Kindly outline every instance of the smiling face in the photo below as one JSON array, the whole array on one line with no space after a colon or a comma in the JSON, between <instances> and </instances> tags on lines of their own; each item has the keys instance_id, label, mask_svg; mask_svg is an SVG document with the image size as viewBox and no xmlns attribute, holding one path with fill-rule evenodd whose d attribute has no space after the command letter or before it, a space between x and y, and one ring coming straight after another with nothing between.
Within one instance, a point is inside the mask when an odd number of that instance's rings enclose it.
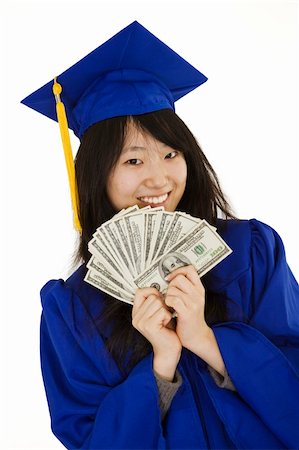
<instances>
[{"instance_id":1,"label":"smiling face","mask_svg":"<svg viewBox=\"0 0 299 450\"><path fill-rule=\"evenodd\" d=\"M148 205L152 207L159 206L164 206L166 211L175 211L175 210L183 195L185 189L187 176L187 166L183 154L179 151L175 150L163 143L157 140L150 135L140 130L131 122L128 125L127 131L122 152L114 168L108 178L107 187L107 193L111 203L116 210L120 210L136 204L141 208Z\"/></svg>"}]
</instances>

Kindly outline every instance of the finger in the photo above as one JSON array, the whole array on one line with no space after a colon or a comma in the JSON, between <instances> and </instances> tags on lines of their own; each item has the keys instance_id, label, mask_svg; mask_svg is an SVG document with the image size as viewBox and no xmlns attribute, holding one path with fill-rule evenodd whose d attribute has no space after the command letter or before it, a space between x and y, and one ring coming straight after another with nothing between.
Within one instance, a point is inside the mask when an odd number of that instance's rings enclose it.
<instances>
[{"instance_id":1,"label":"finger","mask_svg":"<svg viewBox=\"0 0 299 450\"><path fill-rule=\"evenodd\" d=\"M170 285L167 291L167 294L165 298L165 304L166 302L166 298L169 297L176 297L181 298L182 302L187 306L188 302L187 298L188 296L188 292L187 294L184 292L179 288L174 285Z\"/></svg>"},{"instance_id":2,"label":"finger","mask_svg":"<svg viewBox=\"0 0 299 450\"><path fill-rule=\"evenodd\" d=\"M153 317L154 317L156 313L162 309L166 309L163 305L156 303L154 303L149 310L147 310L145 314L143 311L137 313L132 319L132 325L136 328L140 330L144 329L144 325L149 326Z\"/></svg>"},{"instance_id":3,"label":"finger","mask_svg":"<svg viewBox=\"0 0 299 450\"><path fill-rule=\"evenodd\" d=\"M172 319L172 314L163 306L158 310L151 316L150 320L155 323L161 323L166 327Z\"/></svg>"},{"instance_id":4,"label":"finger","mask_svg":"<svg viewBox=\"0 0 299 450\"><path fill-rule=\"evenodd\" d=\"M165 277L165 280L170 282L171 281L178 275L180 274L184 276L194 285L202 284L194 266L192 265L187 265L189 266L184 266L177 269L172 272Z\"/></svg>"},{"instance_id":5,"label":"finger","mask_svg":"<svg viewBox=\"0 0 299 450\"><path fill-rule=\"evenodd\" d=\"M155 295L161 297L162 294L155 288L149 287L147 288L138 288L135 293L133 308L136 307L138 308L149 296L150 295Z\"/></svg>"},{"instance_id":6,"label":"finger","mask_svg":"<svg viewBox=\"0 0 299 450\"><path fill-rule=\"evenodd\" d=\"M183 266L178 268L173 271L166 277L164 278L168 281L170 281L180 274L184 276L190 280L193 284L197 283L199 279L199 277L195 268L193 265L186 265L188 266Z\"/></svg>"},{"instance_id":7,"label":"finger","mask_svg":"<svg viewBox=\"0 0 299 450\"><path fill-rule=\"evenodd\" d=\"M186 311L186 305L183 301L181 297L176 295L167 295L165 299L165 301L166 305L174 309L177 314L184 314Z\"/></svg>"},{"instance_id":8,"label":"finger","mask_svg":"<svg viewBox=\"0 0 299 450\"><path fill-rule=\"evenodd\" d=\"M156 311L162 307L164 307L165 309L164 301L158 297L153 295L147 298L147 299L140 308L137 313L139 316L139 314L146 319L152 316L155 312Z\"/></svg>"},{"instance_id":9,"label":"finger","mask_svg":"<svg viewBox=\"0 0 299 450\"><path fill-rule=\"evenodd\" d=\"M158 307L156 311L152 311L152 315L148 317L143 316L138 319L134 318L132 322L133 326L143 334L144 331L150 332L154 328L156 329L157 324L161 324L166 327L169 322L171 321L172 317L171 313L162 305L158 306Z\"/></svg>"},{"instance_id":10,"label":"finger","mask_svg":"<svg viewBox=\"0 0 299 450\"><path fill-rule=\"evenodd\" d=\"M149 296L145 298L143 302L138 305L139 304L134 304L133 307L132 314L132 318L136 318L138 319L144 315L145 315L148 310L154 306L152 305L158 304L160 307L162 304L162 298L161 298L155 294L150 294Z\"/></svg>"},{"instance_id":11,"label":"finger","mask_svg":"<svg viewBox=\"0 0 299 450\"><path fill-rule=\"evenodd\" d=\"M182 292L186 294L191 294L195 287L193 283L185 276L181 274L179 274L173 278L170 282L167 291L168 293L171 288L176 288Z\"/></svg>"}]
</instances>

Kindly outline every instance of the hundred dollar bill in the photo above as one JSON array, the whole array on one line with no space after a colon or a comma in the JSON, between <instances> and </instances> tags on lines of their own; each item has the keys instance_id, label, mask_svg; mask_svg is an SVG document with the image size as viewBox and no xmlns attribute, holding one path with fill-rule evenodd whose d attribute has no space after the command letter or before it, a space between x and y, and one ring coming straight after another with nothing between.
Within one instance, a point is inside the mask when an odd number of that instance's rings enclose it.
<instances>
[{"instance_id":1,"label":"hundred dollar bill","mask_svg":"<svg viewBox=\"0 0 299 450\"><path fill-rule=\"evenodd\" d=\"M107 239L116 256L119 258L119 262L123 269L123 274L126 274L126 276L132 277L134 273L132 258L130 251L126 252L124 246L128 242L122 242L122 238L121 238L120 234L122 230L118 222L120 219L115 220L111 219L100 227L99 231L102 230L106 233Z\"/></svg>"},{"instance_id":2,"label":"hundred dollar bill","mask_svg":"<svg viewBox=\"0 0 299 450\"><path fill-rule=\"evenodd\" d=\"M157 250L158 245L156 246L158 234L161 229L161 222L164 212L165 214L164 207L163 210L157 212L151 239L151 243L146 263L146 267L149 267L153 260L153 255Z\"/></svg>"},{"instance_id":3,"label":"hundred dollar bill","mask_svg":"<svg viewBox=\"0 0 299 450\"><path fill-rule=\"evenodd\" d=\"M112 230L114 229L114 234L118 236L120 244L121 244L123 254L122 258L124 263L128 264L128 268L132 276L134 276L135 272L135 268L133 260L132 252L127 233L126 227L122 217L121 218L114 220ZM119 252L119 247L118 250Z\"/></svg>"},{"instance_id":4,"label":"hundred dollar bill","mask_svg":"<svg viewBox=\"0 0 299 450\"><path fill-rule=\"evenodd\" d=\"M149 257L153 262L156 258L156 255L167 231L170 225L173 218L174 213L164 211L160 220L158 229L157 234L154 235L155 239L153 239L153 248L150 253Z\"/></svg>"},{"instance_id":5,"label":"hundred dollar bill","mask_svg":"<svg viewBox=\"0 0 299 450\"><path fill-rule=\"evenodd\" d=\"M109 256L113 258L117 265L119 265L119 256L110 242L109 237L106 231L101 227L99 227L93 235L93 236L99 247L103 249ZM90 243L91 244L92 240Z\"/></svg>"},{"instance_id":6,"label":"hundred dollar bill","mask_svg":"<svg viewBox=\"0 0 299 450\"><path fill-rule=\"evenodd\" d=\"M163 238L158 249L158 250L155 255L155 259L158 259L161 255L165 254L167 245L169 242L171 243L175 242L175 239L171 239L171 237L174 233L174 230L178 221L180 217L180 216L179 212L173 212L175 213L171 213L171 221L166 231L163 236Z\"/></svg>"},{"instance_id":7,"label":"hundred dollar bill","mask_svg":"<svg viewBox=\"0 0 299 450\"><path fill-rule=\"evenodd\" d=\"M120 258L118 243L118 241L121 237L122 249L124 251L124 246L128 258L130 258L132 275L136 275L136 271L132 271L132 258L131 251L129 247L129 243L128 236L124 234L126 234L126 229L124 223L119 219L123 219L126 216L136 213L139 209L138 204L121 210L120 212L113 216L113 218L101 225L96 231L93 236L93 237L97 238L99 245L104 247L107 250L109 255L116 261L118 265L123 266L125 272L128 268L126 258ZM110 234L106 228L105 230L105 225L108 225L114 222L115 223L118 231L117 236L112 240ZM151 207L146 207L147 209ZM111 232L110 227L109 232ZM113 231L115 232L115 227Z\"/></svg>"},{"instance_id":8,"label":"hundred dollar bill","mask_svg":"<svg viewBox=\"0 0 299 450\"><path fill-rule=\"evenodd\" d=\"M131 294L125 291L121 288L117 286L111 284L105 277L101 276L96 272L89 269L84 279L85 281L103 291L116 298L129 304L133 304L134 295Z\"/></svg>"},{"instance_id":9,"label":"hundred dollar bill","mask_svg":"<svg viewBox=\"0 0 299 450\"><path fill-rule=\"evenodd\" d=\"M142 267L144 268L148 266L150 251L152 246L153 240L154 231L156 226L157 219L157 215L158 213L163 211L165 209L161 207L155 207L148 211L146 211L144 218L145 218L144 223L144 247L142 257Z\"/></svg>"},{"instance_id":10,"label":"hundred dollar bill","mask_svg":"<svg viewBox=\"0 0 299 450\"><path fill-rule=\"evenodd\" d=\"M135 212L140 209L139 208L138 205L134 205L134 206L129 207L125 209L123 209L113 216L113 219L119 218L125 215L127 215L131 213Z\"/></svg>"},{"instance_id":11,"label":"hundred dollar bill","mask_svg":"<svg viewBox=\"0 0 299 450\"><path fill-rule=\"evenodd\" d=\"M110 255L111 259L112 257L114 262L117 266L119 264L118 260L118 256L111 252L111 247L107 238L102 232L101 230L97 229L97 230L93 235L93 237L96 241L98 245L106 254ZM91 241L89 244L89 249L91 252Z\"/></svg>"},{"instance_id":12,"label":"hundred dollar bill","mask_svg":"<svg viewBox=\"0 0 299 450\"><path fill-rule=\"evenodd\" d=\"M123 275L127 268L124 268L118 252L116 248L111 244L108 233L103 229L99 227L96 232L93 236L94 236L95 241L91 241L89 244L89 251L93 254L100 258L99 253L107 260L107 255L113 261L114 265L118 268L119 274ZM131 275L128 271L127 276L131 277ZM111 265L111 261L109 261L110 267ZM95 242L97 245L96 247Z\"/></svg>"},{"instance_id":13,"label":"hundred dollar bill","mask_svg":"<svg viewBox=\"0 0 299 450\"><path fill-rule=\"evenodd\" d=\"M164 238L161 246L156 257L157 258L163 254L167 253L169 250L171 248L178 242L196 226L201 223L202 220L188 215L183 214L179 212L176 212Z\"/></svg>"},{"instance_id":14,"label":"hundred dollar bill","mask_svg":"<svg viewBox=\"0 0 299 450\"><path fill-rule=\"evenodd\" d=\"M135 212L139 210L139 209L138 205L134 205L134 206L129 207L124 210L123 210L122 214L119 214L119 217L122 216L130 214ZM116 215L112 218L116 218L118 216Z\"/></svg>"},{"instance_id":15,"label":"hundred dollar bill","mask_svg":"<svg viewBox=\"0 0 299 450\"><path fill-rule=\"evenodd\" d=\"M134 281L138 287L154 287L163 293L166 291L168 284L164 277L177 268L191 264L195 267L199 276L201 277L231 253L232 251L219 235L213 230L205 220L203 221L171 248L167 254L160 256L153 264L137 277Z\"/></svg>"},{"instance_id":16,"label":"hundred dollar bill","mask_svg":"<svg viewBox=\"0 0 299 450\"><path fill-rule=\"evenodd\" d=\"M87 262L87 268L92 270L92 272L96 272L99 276L103 277L113 285L113 284L125 291L129 292L134 295L136 288L135 289L127 282L125 278L121 276L109 266L109 270L106 264L101 263L95 256L91 256L93 257Z\"/></svg>"},{"instance_id":17,"label":"hundred dollar bill","mask_svg":"<svg viewBox=\"0 0 299 450\"><path fill-rule=\"evenodd\" d=\"M131 248L131 252L135 271L138 275L141 271L142 257L143 252L144 222L144 214L141 210L136 213L124 217L125 226L127 230L127 234L129 238L129 244Z\"/></svg>"},{"instance_id":18,"label":"hundred dollar bill","mask_svg":"<svg viewBox=\"0 0 299 450\"><path fill-rule=\"evenodd\" d=\"M110 272L112 271L117 272L120 277L124 278L124 276L123 267L121 266L116 262L115 262L114 258L110 256L110 254L106 252L104 248L98 242L96 238L94 238L89 242L88 247L89 250L92 255L96 256L100 263L104 264ZM127 283L129 283L134 290L135 288L135 284L131 275L129 275L129 276L125 278Z\"/></svg>"}]
</instances>

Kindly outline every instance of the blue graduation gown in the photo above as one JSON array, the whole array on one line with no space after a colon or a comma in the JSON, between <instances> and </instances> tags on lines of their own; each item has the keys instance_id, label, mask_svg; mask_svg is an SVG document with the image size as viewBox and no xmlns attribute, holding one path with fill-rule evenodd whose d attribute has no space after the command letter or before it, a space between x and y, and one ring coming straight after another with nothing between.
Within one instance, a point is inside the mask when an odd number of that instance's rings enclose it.
<instances>
[{"instance_id":1,"label":"blue graduation gown","mask_svg":"<svg viewBox=\"0 0 299 450\"><path fill-rule=\"evenodd\" d=\"M204 361L184 348L178 367L184 381L176 394L165 419L161 421L157 387L152 368L152 353L145 357L124 378L105 346L105 333L96 329L95 320L101 309L102 293L83 281L85 269L82 265L68 280L50 280L41 291L43 310L41 324L41 356L42 370L54 433L68 449L295 449L299 448L299 298L298 286L286 262L283 244L277 233L266 225L254 219L248 221L228 221L225 228L220 220L217 229L234 252L205 276L205 286L219 295L219 301L227 300L229 321L215 325L213 329L226 367L237 392L219 388L212 379ZM84 305L88 299L88 312Z\"/></svg>"}]
</instances>

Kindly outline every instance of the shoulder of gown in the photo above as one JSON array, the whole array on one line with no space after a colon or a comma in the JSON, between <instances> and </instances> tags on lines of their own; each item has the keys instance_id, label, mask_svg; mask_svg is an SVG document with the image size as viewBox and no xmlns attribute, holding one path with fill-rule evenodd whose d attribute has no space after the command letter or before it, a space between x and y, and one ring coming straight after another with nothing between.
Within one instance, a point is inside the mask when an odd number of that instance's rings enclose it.
<instances>
[{"instance_id":1,"label":"shoulder of gown","mask_svg":"<svg viewBox=\"0 0 299 450\"><path fill-rule=\"evenodd\" d=\"M262 265L270 270L275 262L275 256L278 250L280 253L280 257L285 260L285 253L283 244L281 239L277 232L270 226L256 219L244 220L227 220L217 219L217 231L233 251L233 252L213 269L209 273L212 277L215 284L223 286L228 283L239 277L251 268L253 264L258 264Z\"/></svg>"},{"instance_id":2,"label":"shoulder of gown","mask_svg":"<svg viewBox=\"0 0 299 450\"><path fill-rule=\"evenodd\" d=\"M89 319L96 319L100 313L103 305L103 293L83 280L87 272L87 267L83 264L76 270L66 280L60 279L53 279L48 281L41 289L41 299L43 311L58 309L65 312L70 309L77 312L76 318L80 320L84 319L88 311Z\"/></svg>"},{"instance_id":3,"label":"shoulder of gown","mask_svg":"<svg viewBox=\"0 0 299 450\"><path fill-rule=\"evenodd\" d=\"M278 333L279 323L284 323L278 312L284 309L284 317L291 326L292 318L289 312L298 310L298 285L287 263L284 246L279 234L270 226L255 219L249 220L218 220L217 227L219 233L232 250L231 254L202 278L207 289L221 296L225 296L228 301L229 314L232 319L247 322L249 321L270 336L274 328ZM299 333L297 327L295 333Z\"/></svg>"}]
</instances>

